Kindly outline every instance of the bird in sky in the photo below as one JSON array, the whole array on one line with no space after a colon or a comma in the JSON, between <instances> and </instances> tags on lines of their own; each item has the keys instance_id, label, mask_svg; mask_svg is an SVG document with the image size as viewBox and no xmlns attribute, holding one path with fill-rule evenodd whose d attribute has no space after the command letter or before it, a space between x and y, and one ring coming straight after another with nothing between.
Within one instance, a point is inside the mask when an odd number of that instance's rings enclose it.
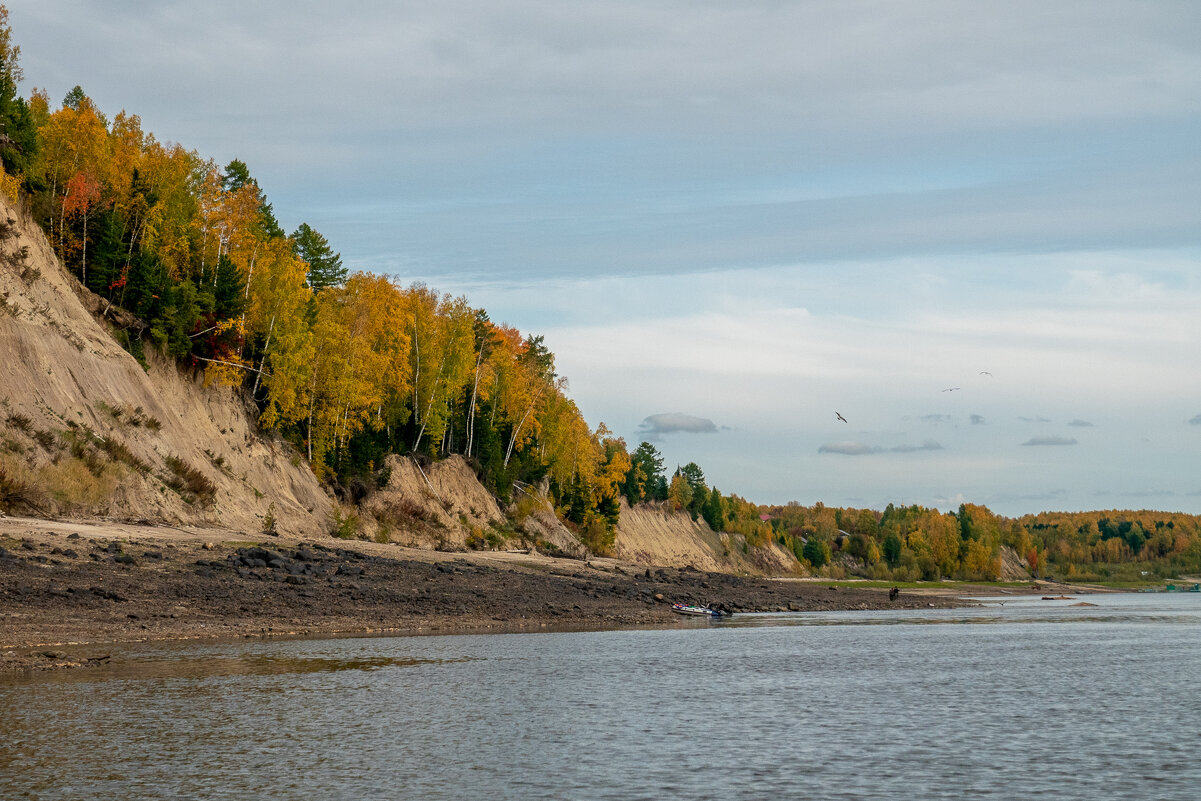
<instances>
[{"instance_id":1,"label":"bird in sky","mask_svg":"<svg viewBox=\"0 0 1201 801\"><path fill-rule=\"evenodd\" d=\"M846 423L848 422L840 413L836 411L835 413L838 420L842 421L842 422Z\"/></svg>"},{"instance_id":2,"label":"bird in sky","mask_svg":"<svg viewBox=\"0 0 1201 801\"><path fill-rule=\"evenodd\" d=\"M991 377L993 377L992 376L991 372L986 371L982 371L978 374L983 375L985 375Z\"/></svg>"},{"instance_id":3,"label":"bird in sky","mask_svg":"<svg viewBox=\"0 0 1201 801\"><path fill-rule=\"evenodd\" d=\"M953 387L950 387L942 390L942 392L950 392L957 391L961 388L957 386Z\"/></svg>"}]
</instances>

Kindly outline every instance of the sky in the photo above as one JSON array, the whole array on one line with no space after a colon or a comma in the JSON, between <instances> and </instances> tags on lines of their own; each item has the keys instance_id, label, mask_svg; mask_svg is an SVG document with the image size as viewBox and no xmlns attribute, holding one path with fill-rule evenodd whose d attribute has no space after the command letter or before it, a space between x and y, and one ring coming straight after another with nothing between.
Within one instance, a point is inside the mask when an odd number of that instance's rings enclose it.
<instances>
[{"instance_id":1,"label":"sky","mask_svg":"<svg viewBox=\"0 0 1201 801\"><path fill-rule=\"evenodd\" d=\"M675 0L369 2L9 0L10 19L25 75L22 92L44 87L56 104L77 83L109 116L126 108L161 140L176 141L221 164L246 161L288 231L305 221L327 236L349 266L463 295L498 320L544 337L587 420L660 449L670 469L694 460L712 485L758 502L882 508L890 502L953 510L966 501L1012 516L1046 510L1147 509L1201 513L1201 5L1192 0L818 2Z\"/></svg>"}]
</instances>

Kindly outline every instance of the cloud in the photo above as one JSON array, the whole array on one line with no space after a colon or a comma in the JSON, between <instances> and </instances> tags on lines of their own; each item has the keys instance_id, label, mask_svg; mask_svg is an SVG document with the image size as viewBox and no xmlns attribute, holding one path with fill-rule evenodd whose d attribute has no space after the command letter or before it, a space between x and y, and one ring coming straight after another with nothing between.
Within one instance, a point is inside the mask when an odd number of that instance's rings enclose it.
<instances>
[{"instance_id":1,"label":"cloud","mask_svg":"<svg viewBox=\"0 0 1201 801\"><path fill-rule=\"evenodd\" d=\"M894 453L907 453L943 450L943 446L938 442L931 440L927 440L920 445L905 444L887 448L869 445L856 441L846 441L822 444L818 449L818 453L832 453L855 456L889 452Z\"/></svg>"},{"instance_id":2,"label":"cloud","mask_svg":"<svg viewBox=\"0 0 1201 801\"><path fill-rule=\"evenodd\" d=\"M924 451L935 451L944 449L939 442L931 440L926 440L922 445L901 445L890 448L889 452L906 453Z\"/></svg>"},{"instance_id":3,"label":"cloud","mask_svg":"<svg viewBox=\"0 0 1201 801\"><path fill-rule=\"evenodd\" d=\"M1068 438L1056 436L1043 436L1033 438L1021 444L1024 446L1061 446L1076 445L1078 441L1074 438Z\"/></svg>"},{"instance_id":4,"label":"cloud","mask_svg":"<svg viewBox=\"0 0 1201 801\"><path fill-rule=\"evenodd\" d=\"M714 422L706 418L698 417L677 412L651 415L643 420L639 428L639 433L644 436L659 436L675 433L715 433L719 430Z\"/></svg>"},{"instance_id":5,"label":"cloud","mask_svg":"<svg viewBox=\"0 0 1201 801\"><path fill-rule=\"evenodd\" d=\"M818 453L833 453L845 455L862 455L878 453L883 450L877 446L871 446L855 441L842 441L844 442L828 443L819 446Z\"/></svg>"},{"instance_id":6,"label":"cloud","mask_svg":"<svg viewBox=\"0 0 1201 801\"><path fill-rule=\"evenodd\" d=\"M1198 414L1189 420L1188 423L1192 425L1201 425L1201 414Z\"/></svg>"},{"instance_id":7,"label":"cloud","mask_svg":"<svg viewBox=\"0 0 1201 801\"><path fill-rule=\"evenodd\" d=\"M1068 423L1069 426L1076 427L1094 427L1094 423L1077 418Z\"/></svg>"},{"instance_id":8,"label":"cloud","mask_svg":"<svg viewBox=\"0 0 1201 801\"><path fill-rule=\"evenodd\" d=\"M970 417L971 425L981 425L985 423L985 419L982 415L976 414L972 414Z\"/></svg>"}]
</instances>

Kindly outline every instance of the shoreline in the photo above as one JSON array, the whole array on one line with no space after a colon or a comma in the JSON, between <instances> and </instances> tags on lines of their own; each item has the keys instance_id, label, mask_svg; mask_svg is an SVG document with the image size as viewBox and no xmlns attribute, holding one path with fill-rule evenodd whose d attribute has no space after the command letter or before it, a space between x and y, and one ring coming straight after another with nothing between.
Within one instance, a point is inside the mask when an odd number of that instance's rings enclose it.
<instances>
[{"instance_id":1,"label":"shoreline","mask_svg":"<svg viewBox=\"0 0 1201 801\"><path fill-rule=\"evenodd\" d=\"M291 637L398 636L440 634L662 628L695 624L670 611L671 603L721 604L735 612L822 611L965 606L966 585L935 594L906 590L890 602L887 590L705 572L690 568L652 568L600 557L581 561L529 553L481 551L439 552L364 541L267 536L227 530L108 522L78 522L0 517L0 674L112 664L112 650L135 643Z\"/></svg>"}]
</instances>

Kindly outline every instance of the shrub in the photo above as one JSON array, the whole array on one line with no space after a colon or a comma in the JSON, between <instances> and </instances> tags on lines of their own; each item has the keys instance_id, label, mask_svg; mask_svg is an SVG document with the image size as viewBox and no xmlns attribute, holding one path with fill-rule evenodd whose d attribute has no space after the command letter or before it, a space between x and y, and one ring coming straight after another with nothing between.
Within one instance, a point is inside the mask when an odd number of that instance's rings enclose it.
<instances>
[{"instance_id":1,"label":"shrub","mask_svg":"<svg viewBox=\"0 0 1201 801\"><path fill-rule=\"evenodd\" d=\"M466 547L473 550L482 550L486 545L486 538L478 527L472 527L466 538L465 543Z\"/></svg>"},{"instance_id":2,"label":"shrub","mask_svg":"<svg viewBox=\"0 0 1201 801\"><path fill-rule=\"evenodd\" d=\"M331 510L330 535L340 539L356 539L360 537L359 533L360 521L359 516L355 512L343 509L335 505Z\"/></svg>"},{"instance_id":3,"label":"shrub","mask_svg":"<svg viewBox=\"0 0 1201 801\"><path fill-rule=\"evenodd\" d=\"M166 464L171 473L165 480L166 484L180 493L188 502L199 501L204 504L210 502L215 498L216 486L204 473L174 455L166 457Z\"/></svg>"},{"instance_id":4,"label":"shrub","mask_svg":"<svg viewBox=\"0 0 1201 801\"><path fill-rule=\"evenodd\" d=\"M149 471L149 466L134 454L125 444L111 436L101 442L100 447L113 461L124 463L138 472L143 474Z\"/></svg>"},{"instance_id":5,"label":"shrub","mask_svg":"<svg viewBox=\"0 0 1201 801\"><path fill-rule=\"evenodd\" d=\"M815 538L810 538L803 548L803 555L814 568L820 568L828 563L831 558L831 551L828 543L822 540Z\"/></svg>"},{"instance_id":6,"label":"shrub","mask_svg":"<svg viewBox=\"0 0 1201 801\"><path fill-rule=\"evenodd\" d=\"M33 431L31 419L25 415L17 413L12 413L7 416L6 421L9 426L22 431L28 434L32 435Z\"/></svg>"},{"instance_id":7,"label":"shrub","mask_svg":"<svg viewBox=\"0 0 1201 801\"><path fill-rule=\"evenodd\" d=\"M263 518L263 532L270 535L277 535L277 521L275 513L275 502L270 502L267 510Z\"/></svg>"},{"instance_id":8,"label":"shrub","mask_svg":"<svg viewBox=\"0 0 1201 801\"><path fill-rule=\"evenodd\" d=\"M884 562L878 562L870 565L866 572L868 578L875 580L889 580L893 579L893 573Z\"/></svg>"},{"instance_id":9,"label":"shrub","mask_svg":"<svg viewBox=\"0 0 1201 801\"><path fill-rule=\"evenodd\" d=\"M582 543L594 554L604 556L612 555L616 532L607 525L603 519L595 518L582 527L579 535Z\"/></svg>"}]
</instances>

